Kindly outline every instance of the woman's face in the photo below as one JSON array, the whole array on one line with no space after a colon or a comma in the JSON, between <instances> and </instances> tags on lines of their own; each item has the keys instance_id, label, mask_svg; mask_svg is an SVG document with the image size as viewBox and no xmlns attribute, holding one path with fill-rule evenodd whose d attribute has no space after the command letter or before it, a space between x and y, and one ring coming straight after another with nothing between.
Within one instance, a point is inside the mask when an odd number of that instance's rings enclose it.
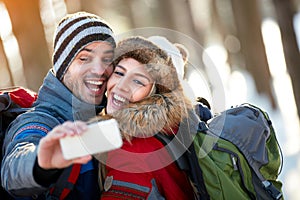
<instances>
[{"instance_id":1,"label":"woman's face","mask_svg":"<svg viewBox=\"0 0 300 200\"><path fill-rule=\"evenodd\" d=\"M115 111L119 110L125 107L129 103L133 103L141 100L148 96L152 89L153 80L149 74L145 69L144 65L136 60L132 58L125 58L120 61L115 68L114 72L109 79L107 85L107 94L108 100L106 110L107 108L107 113L111 113Z\"/></svg>"}]
</instances>

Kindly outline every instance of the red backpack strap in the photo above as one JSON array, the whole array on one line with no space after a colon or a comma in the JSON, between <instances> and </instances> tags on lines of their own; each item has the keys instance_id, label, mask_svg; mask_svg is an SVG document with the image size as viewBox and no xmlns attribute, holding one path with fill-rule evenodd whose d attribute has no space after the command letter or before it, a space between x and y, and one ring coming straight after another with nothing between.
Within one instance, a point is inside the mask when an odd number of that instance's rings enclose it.
<instances>
[{"instance_id":1,"label":"red backpack strap","mask_svg":"<svg viewBox=\"0 0 300 200\"><path fill-rule=\"evenodd\" d=\"M24 108L30 107L37 98L37 93L34 92L26 88L20 87L17 88L10 92L9 93L10 96L13 101L22 107L26 107Z\"/></svg>"},{"instance_id":2,"label":"red backpack strap","mask_svg":"<svg viewBox=\"0 0 300 200\"><path fill-rule=\"evenodd\" d=\"M50 188L50 192L49 192L52 199L54 198L57 199L61 200L67 197L67 196L74 187L75 184L79 176L81 167L81 164L75 164L70 167L64 170L58 180L53 187Z\"/></svg>"},{"instance_id":3,"label":"red backpack strap","mask_svg":"<svg viewBox=\"0 0 300 200\"><path fill-rule=\"evenodd\" d=\"M12 87L8 88L1 88L0 90L0 94L7 93L10 97L12 101L20 106L20 107L25 108L31 107L33 103L37 98L37 93L27 88L19 87Z\"/></svg>"}]
</instances>

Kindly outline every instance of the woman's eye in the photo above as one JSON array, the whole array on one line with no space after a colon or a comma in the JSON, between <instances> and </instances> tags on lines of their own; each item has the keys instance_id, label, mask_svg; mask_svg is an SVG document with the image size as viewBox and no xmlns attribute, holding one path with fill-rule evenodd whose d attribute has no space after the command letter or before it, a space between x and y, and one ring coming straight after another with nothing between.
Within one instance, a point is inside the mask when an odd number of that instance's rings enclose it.
<instances>
[{"instance_id":1,"label":"woman's eye","mask_svg":"<svg viewBox=\"0 0 300 200\"><path fill-rule=\"evenodd\" d=\"M124 76L124 73L117 71L116 71L113 73L119 76Z\"/></svg>"},{"instance_id":2,"label":"woman's eye","mask_svg":"<svg viewBox=\"0 0 300 200\"><path fill-rule=\"evenodd\" d=\"M138 80L134 80L134 82L140 85L144 86L146 85L142 82Z\"/></svg>"}]
</instances>

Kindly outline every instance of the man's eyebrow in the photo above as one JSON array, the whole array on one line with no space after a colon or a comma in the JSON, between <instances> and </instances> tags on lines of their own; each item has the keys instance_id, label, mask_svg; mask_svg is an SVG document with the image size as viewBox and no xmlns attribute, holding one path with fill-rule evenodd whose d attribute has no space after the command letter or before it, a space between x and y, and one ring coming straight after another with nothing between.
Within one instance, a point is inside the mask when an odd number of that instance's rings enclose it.
<instances>
[{"instance_id":1,"label":"man's eyebrow","mask_svg":"<svg viewBox=\"0 0 300 200\"><path fill-rule=\"evenodd\" d=\"M85 47L86 48L84 48L80 51L84 51L91 52L94 50L92 49L90 49Z\"/></svg>"},{"instance_id":2,"label":"man's eyebrow","mask_svg":"<svg viewBox=\"0 0 300 200\"><path fill-rule=\"evenodd\" d=\"M103 52L105 54L113 54L114 52L114 50L108 50Z\"/></svg>"},{"instance_id":3,"label":"man's eyebrow","mask_svg":"<svg viewBox=\"0 0 300 200\"><path fill-rule=\"evenodd\" d=\"M93 49L91 49L86 47L82 49L81 51L82 53L82 51L93 52ZM114 50L107 50L102 53L106 54L113 54L114 52Z\"/></svg>"}]
</instances>

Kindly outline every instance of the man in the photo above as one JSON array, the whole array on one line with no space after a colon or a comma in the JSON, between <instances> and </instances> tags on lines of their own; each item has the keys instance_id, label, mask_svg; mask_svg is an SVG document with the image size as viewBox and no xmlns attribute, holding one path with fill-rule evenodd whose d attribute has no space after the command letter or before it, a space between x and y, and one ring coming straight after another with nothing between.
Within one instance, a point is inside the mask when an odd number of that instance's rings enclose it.
<instances>
[{"instance_id":1,"label":"man","mask_svg":"<svg viewBox=\"0 0 300 200\"><path fill-rule=\"evenodd\" d=\"M38 94L38 98L34 105L32 111L21 115L11 124L4 142L4 156L1 169L2 185L11 195L18 197L46 198L73 199L99 199L100 193L98 182L97 166L90 155L72 160L63 159L58 139L65 134L79 134L86 129L86 125L82 123L72 123L71 121L79 120L86 121L101 111L106 103L105 91L107 81L113 70L112 62L115 43L112 30L105 21L95 15L84 12L71 14L62 19L57 28L54 40L53 67L46 76Z\"/></svg>"}]
</instances>

